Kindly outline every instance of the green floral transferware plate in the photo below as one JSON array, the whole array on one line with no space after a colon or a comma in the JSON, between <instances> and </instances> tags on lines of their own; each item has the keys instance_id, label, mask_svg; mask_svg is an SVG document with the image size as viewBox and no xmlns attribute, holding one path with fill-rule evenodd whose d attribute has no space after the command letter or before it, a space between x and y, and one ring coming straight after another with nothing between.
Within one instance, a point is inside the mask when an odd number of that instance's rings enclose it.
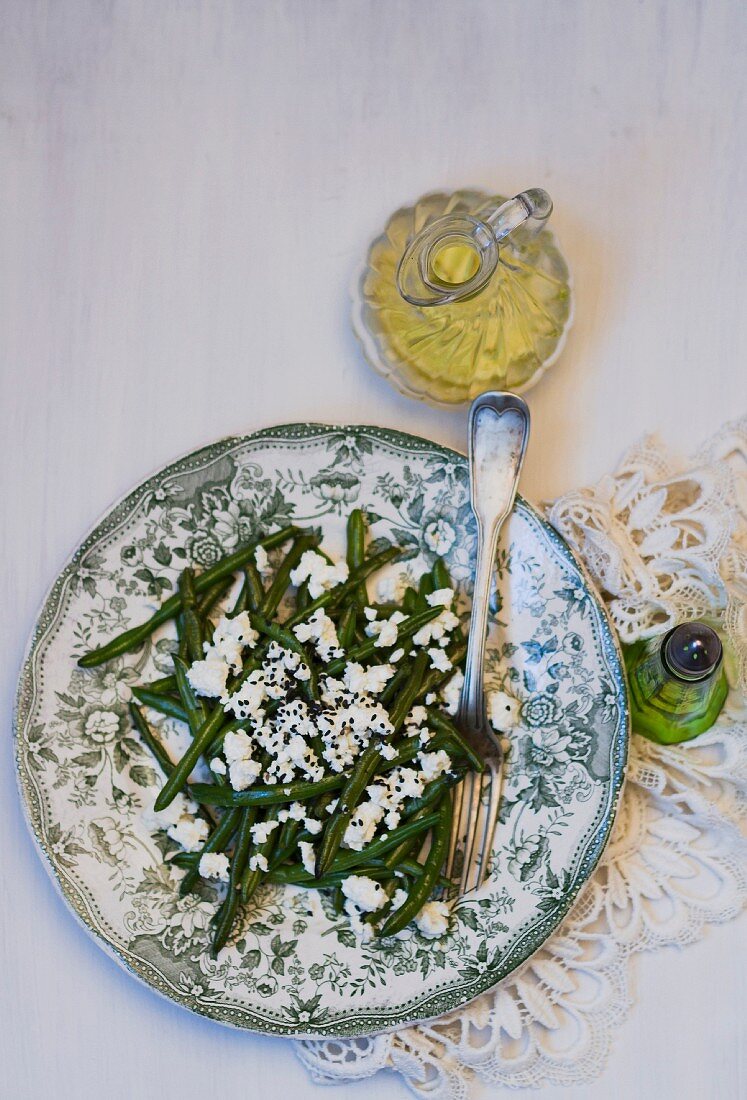
<instances>
[{"instance_id":1,"label":"green floral transferware plate","mask_svg":"<svg viewBox=\"0 0 747 1100\"><path fill-rule=\"evenodd\" d=\"M126 705L132 683L169 671L170 639L166 632L140 652L92 671L75 666L77 655L146 617L173 585L186 556L202 567L273 524L321 524L326 547L342 550L346 515L354 503L370 512L374 538L395 540L412 551L410 560L394 569L417 575L441 553L463 591L468 585L475 535L469 509L467 464L461 455L425 440L380 428L291 425L213 444L161 470L112 508L79 548L52 587L35 628L21 676L16 713L16 749L21 791L30 823L58 886L75 914L113 956L154 989L197 1013L246 1029L298 1037L362 1035L432 1018L466 1003L498 982L540 947L557 926L595 866L611 828L623 780L628 736L627 704L620 658L607 617L583 572L560 537L520 498L504 534L497 561L502 605L489 657L489 681L521 700L520 725L513 731L491 881L456 905L449 934L436 942L414 931L394 942L360 945L323 896L293 888L266 887L231 943L216 959L210 955L208 930L219 888L205 883L200 894L181 899L162 858L173 842L149 834L140 815L150 787L161 780L128 723ZM176 751L181 734L166 718L161 732Z\"/></svg>"}]
</instances>

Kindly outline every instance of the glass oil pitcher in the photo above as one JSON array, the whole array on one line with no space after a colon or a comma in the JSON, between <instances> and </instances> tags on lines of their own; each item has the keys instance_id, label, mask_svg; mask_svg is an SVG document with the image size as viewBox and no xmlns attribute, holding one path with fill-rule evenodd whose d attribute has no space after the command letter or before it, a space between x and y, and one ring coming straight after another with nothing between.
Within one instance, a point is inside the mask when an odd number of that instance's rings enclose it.
<instances>
[{"instance_id":1,"label":"glass oil pitcher","mask_svg":"<svg viewBox=\"0 0 747 1100\"><path fill-rule=\"evenodd\" d=\"M368 361L403 393L441 405L464 404L486 389L526 390L558 356L573 315L569 269L546 223L553 209L549 195L541 189L530 189L509 200L474 190L431 194L392 215L382 235L373 242L354 289L353 325Z\"/></svg>"}]
</instances>

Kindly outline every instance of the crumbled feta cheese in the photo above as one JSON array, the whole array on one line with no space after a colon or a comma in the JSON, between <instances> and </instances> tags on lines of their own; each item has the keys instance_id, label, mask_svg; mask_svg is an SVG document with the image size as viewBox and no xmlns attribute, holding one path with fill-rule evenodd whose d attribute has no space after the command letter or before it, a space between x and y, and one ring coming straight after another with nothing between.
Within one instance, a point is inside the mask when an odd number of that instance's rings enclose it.
<instances>
[{"instance_id":1,"label":"crumbled feta cheese","mask_svg":"<svg viewBox=\"0 0 747 1100\"><path fill-rule=\"evenodd\" d=\"M376 695L380 693L394 674L394 670L390 664L374 665L365 668L358 663L350 662L346 665L343 675L343 682L349 691L359 694L371 694Z\"/></svg>"},{"instance_id":2,"label":"crumbled feta cheese","mask_svg":"<svg viewBox=\"0 0 747 1100\"><path fill-rule=\"evenodd\" d=\"M205 819L188 816L182 816L176 823L168 828L167 834L188 852L198 851L209 835L209 827Z\"/></svg>"},{"instance_id":3,"label":"crumbled feta cheese","mask_svg":"<svg viewBox=\"0 0 747 1100\"><path fill-rule=\"evenodd\" d=\"M420 727L419 732L419 744L424 746L428 744L434 737L434 733L426 727Z\"/></svg>"},{"instance_id":4,"label":"crumbled feta cheese","mask_svg":"<svg viewBox=\"0 0 747 1100\"><path fill-rule=\"evenodd\" d=\"M256 853L249 858L248 863L250 870L258 870L264 872L268 871L269 867L267 858L262 853Z\"/></svg>"},{"instance_id":5,"label":"crumbled feta cheese","mask_svg":"<svg viewBox=\"0 0 747 1100\"><path fill-rule=\"evenodd\" d=\"M518 699L502 691L491 691L488 696L488 714L491 725L499 732L509 732L517 723L519 718L520 704Z\"/></svg>"},{"instance_id":6,"label":"crumbled feta cheese","mask_svg":"<svg viewBox=\"0 0 747 1100\"><path fill-rule=\"evenodd\" d=\"M225 695L227 681L230 671L229 665L218 655L212 654L203 660L196 661L188 668L187 677L192 688L198 696L221 698Z\"/></svg>"},{"instance_id":7,"label":"crumbled feta cheese","mask_svg":"<svg viewBox=\"0 0 747 1100\"><path fill-rule=\"evenodd\" d=\"M259 822L253 825L250 830L253 842L256 844L263 844L269 837L274 830L278 827L279 823L276 819L263 822Z\"/></svg>"},{"instance_id":8,"label":"crumbled feta cheese","mask_svg":"<svg viewBox=\"0 0 747 1100\"><path fill-rule=\"evenodd\" d=\"M293 820L302 821L306 815L306 810L302 803L298 802L292 802L288 808L288 817Z\"/></svg>"},{"instance_id":9,"label":"crumbled feta cheese","mask_svg":"<svg viewBox=\"0 0 747 1100\"><path fill-rule=\"evenodd\" d=\"M447 587L436 590L425 597L427 602L431 607L442 606L440 607L450 608L454 599L454 589Z\"/></svg>"},{"instance_id":10,"label":"crumbled feta cheese","mask_svg":"<svg viewBox=\"0 0 747 1100\"><path fill-rule=\"evenodd\" d=\"M230 764L240 760L251 759L253 751L253 744L251 739L244 730L228 730L225 735L223 742L223 751L227 761Z\"/></svg>"},{"instance_id":11,"label":"crumbled feta cheese","mask_svg":"<svg viewBox=\"0 0 747 1100\"><path fill-rule=\"evenodd\" d=\"M343 656L343 652L339 646L339 641L334 623L326 614L322 608L318 608L306 621L298 624L292 628L297 639L301 642L313 641L317 652L323 662L327 663L335 657Z\"/></svg>"},{"instance_id":12,"label":"crumbled feta cheese","mask_svg":"<svg viewBox=\"0 0 747 1100\"><path fill-rule=\"evenodd\" d=\"M302 556L298 565L290 574L290 583L297 587L306 582L311 599L316 599L325 592L345 582L348 578L349 570L346 562L342 561L334 564L328 563L323 556L313 550L306 550Z\"/></svg>"},{"instance_id":13,"label":"crumbled feta cheese","mask_svg":"<svg viewBox=\"0 0 747 1100\"><path fill-rule=\"evenodd\" d=\"M411 710L407 717L407 725L418 726L422 726L427 720L427 709L423 706L414 706Z\"/></svg>"},{"instance_id":14,"label":"crumbled feta cheese","mask_svg":"<svg viewBox=\"0 0 747 1100\"><path fill-rule=\"evenodd\" d=\"M359 911L367 913L374 912L382 907L388 900L387 895L381 884L365 875L351 875L342 881L341 885L342 891L346 898L354 904Z\"/></svg>"},{"instance_id":15,"label":"crumbled feta cheese","mask_svg":"<svg viewBox=\"0 0 747 1100\"><path fill-rule=\"evenodd\" d=\"M425 702L426 706L431 706L435 704L437 700L437 695L433 692L429 692L425 697Z\"/></svg>"},{"instance_id":16,"label":"crumbled feta cheese","mask_svg":"<svg viewBox=\"0 0 747 1100\"><path fill-rule=\"evenodd\" d=\"M256 566L260 574L267 574L270 570L270 564L268 555L266 550L262 545L258 545L255 550L254 557Z\"/></svg>"},{"instance_id":17,"label":"crumbled feta cheese","mask_svg":"<svg viewBox=\"0 0 747 1100\"><path fill-rule=\"evenodd\" d=\"M424 648L433 642L437 642L446 635L454 631L459 625L459 620L453 612L445 608L433 619L427 623L413 635L413 644Z\"/></svg>"},{"instance_id":18,"label":"crumbled feta cheese","mask_svg":"<svg viewBox=\"0 0 747 1100\"><path fill-rule=\"evenodd\" d=\"M379 752L383 759L390 761L396 757L397 753L397 749L391 743L385 742L379 746Z\"/></svg>"},{"instance_id":19,"label":"crumbled feta cheese","mask_svg":"<svg viewBox=\"0 0 747 1100\"><path fill-rule=\"evenodd\" d=\"M316 858L313 844L309 841L301 840L298 845L301 855L302 864L306 872L310 875L314 875Z\"/></svg>"},{"instance_id":20,"label":"crumbled feta cheese","mask_svg":"<svg viewBox=\"0 0 747 1100\"><path fill-rule=\"evenodd\" d=\"M306 831L312 835L318 835L322 830L322 822L310 817L306 817L304 820L304 827Z\"/></svg>"},{"instance_id":21,"label":"crumbled feta cheese","mask_svg":"<svg viewBox=\"0 0 747 1100\"><path fill-rule=\"evenodd\" d=\"M427 650L430 659L430 667L443 672L447 672L453 667L452 663L446 654L443 649L433 647Z\"/></svg>"},{"instance_id":22,"label":"crumbled feta cheese","mask_svg":"<svg viewBox=\"0 0 747 1100\"><path fill-rule=\"evenodd\" d=\"M249 760L239 760L230 764L229 771L229 776L231 787L237 791L242 791L254 784L259 777L262 769L259 761Z\"/></svg>"},{"instance_id":23,"label":"crumbled feta cheese","mask_svg":"<svg viewBox=\"0 0 747 1100\"><path fill-rule=\"evenodd\" d=\"M421 934L427 938L440 938L448 931L449 921L449 907L447 903L439 901L432 901L425 904L415 919L415 923Z\"/></svg>"},{"instance_id":24,"label":"crumbled feta cheese","mask_svg":"<svg viewBox=\"0 0 747 1100\"><path fill-rule=\"evenodd\" d=\"M390 654L389 659L389 663L395 664L400 661L405 654L404 649L400 647L395 650Z\"/></svg>"},{"instance_id":25,"label":"crumbled feta cheese","mask_svg":"<svg viewBox=\"0 0 747 1100\"><path fill-rule=\"evenodd\" d=\"M351 818L344 835L343 842L348 848L358 851L362 850L375 834L377 826L384 816L384 810L379 806L369 801L360 804Z\"/></svg>"},{"instance_id":26,"label":"crumbled feta cheese","mask_svg":"<svg viewBox=\"0 0 747 1100\"><path fill-rule=\"evenodd\" d=\"M422 794L425 784L424 778L416 769L405 767L395 768L388 779L391 791L402 799L409 797L418 797Z\"/></svg>"},{"instance_id":27,"label":"crumbled feta cheese","mask_svg":"<svg viewBox=\"0 0 747 1100\"><path fill-rule=\"evenodd\" d=\"M351 931L360 942L365 943L369 942L374 936L374 929L371 924L364 921L360 912L354 903L349 899L344 902L344 910L349 919Z\"/></svg>"},{"instance_id":28,"label":"crumbled feta cheese","mask_svg":"<svg viewBox=\"0 0 747 1100\"><path fill-rule=\"evenodd\" d=\"M364 610L364 615L367 621L371 622L377 619L378 613L376 609L370 607L366 607Z\"/></svg>"},{"instance_id":29,"label":"crumbled feta cheese","mask_svg":"<svg viewBox=\"0 0 747 1100\"><path fill-rule=\"evenodd\" d=\"M210 768L213 773L219 775L227 775L227 766L225 761L219 757L214 757L210 762Z\"/></svg>"},{"instance_id":30,"label":"crumbled feta cheese","mask_svg":"<svg viewBox=\"0 0 747 1100\"><path fill-rule=\"evenodd\" d=\"M255 648L259 635L252 627L248 612L243 612L232 618L225 616L220 619L215 628L212 643L204 643L203 647L207 658L215 657L222 658L236 675L240 672L243 664L242 655L244 648Z\"/></svg>"},{"instance_id":31,"label":"crumbled feta cheese","mask_svg":"<svg viewBox=\"0 0 747 1100\"><path fill-rule=\"evenodd\" d=\"M418 761L420 765L424 776L427 782L432 781L450 770L452 763L450 756L443 750L431 753L420 752L418 756Z\"/></svg>"},{"instance_id":32,"label":"crumbled feta cheese","mask_svg":"<svg viewBox=\"0 0 747 1100\"><path fill-rule=\"evenodd\" d=\"M334 813L339 803L339 799L335 799L327 805L326 812L330 815Z\"/></svg>"},{"instance_id":33,"label":"crumbled feta cheese","mask_svg":"<svg viewBox=\"0 0 747 1100\"><path fill-rule=\"evenodd\" d=\"M366 635L376 639L374 643L376 648L390 647L396 644L398 636L398 624L405 620L406 616L397 610L386 620L372 619L365 628Z\"/></svg>"},{"instance_id":34,"label":"crumbled feta cheese","mask_svg":"<svg viewBox=\"0 0 747 1100\"><path fill-rule=\"evenodd\" d=\"M227 856L222 853L206 853L201 856L198 867L199 873L203 878L208 878L226 882L229 880L229 861Z\"/></svg>"},{"instance_id":35,"label":"crumbled feta cheese","mask_svg":"<svg viewBox=\"0 0 747 1100\"><path fill-rule=\"evenodd\" d=\"M232 711L235 717L242 720L247 719L260 720L263 714L262 707L267 697L266 686L262 671L258 669L252 672L231 697L227 699L223 709Z\"/></svg>"},{"instance_id":36,"label":"crumbled feta cheese","mask_svg":"<svg viewBox=\"0 0 747 1100\"><path fill-rule=\"evenodd\" d=\"M408 897L408 892L402 888L398 888L393 895L391 901L391 910L395 911L402 907L402 906Z\"/></svg>"},{"instance_id":37,"label":"crumbled feta cheese","mask_svg":"<svg viewBox=\"0 0 747 1100\"><path fill-rule=\"evenodd\" d=\"M446 712L451 716L456 715L458 708L464 681L464 676L462 670L458 670L441 689L441 697L443 701Z\"/></svg>"}]
</instances>

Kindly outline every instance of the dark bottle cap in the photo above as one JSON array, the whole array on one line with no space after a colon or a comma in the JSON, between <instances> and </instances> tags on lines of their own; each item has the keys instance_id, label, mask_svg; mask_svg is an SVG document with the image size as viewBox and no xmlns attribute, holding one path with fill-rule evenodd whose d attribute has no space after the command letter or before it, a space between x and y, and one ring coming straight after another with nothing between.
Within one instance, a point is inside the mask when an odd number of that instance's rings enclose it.
<instances>
[{"instance_id":1,"label":"dark bottle cap","mask_svg":"<svg viewBox=\"0 0 747 1100\"><path fill-rule=\"evenodd\" d=\"M672 675L680 679L692 682L707 679L717 670L722 660L723 652L721 641L714 630L701 622L691 622L678 625L665 637L662 649L663 662Z\"/></svg>"}]
</instances>

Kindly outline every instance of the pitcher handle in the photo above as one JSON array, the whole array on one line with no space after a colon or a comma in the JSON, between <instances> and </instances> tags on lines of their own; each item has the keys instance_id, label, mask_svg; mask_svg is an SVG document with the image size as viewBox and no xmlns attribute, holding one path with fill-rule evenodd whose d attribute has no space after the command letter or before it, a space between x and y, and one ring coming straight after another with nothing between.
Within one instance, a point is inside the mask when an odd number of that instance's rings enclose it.
<instances>
[{"instance_id":1,"label":"pitcher handle","mask_svg":"<svg viewBox=\"0 0 747 1100\"><path fill-rule=\"evenodd\" d=\"M437 219L424 227L409 243L398 265L396 276L398 289L403 298L411 304L424 307L446 304L471 297L485 286L497 268L500 246L520 227L530 234L538 232L546 223L552 211L552 202L548 193L538 187L520 193L480 219L466 214L449 214ZM474 272L457 282L446 281L435 261L439 252L449 246L464 246L473 252Z\"/></svg>"}]
</instances>

